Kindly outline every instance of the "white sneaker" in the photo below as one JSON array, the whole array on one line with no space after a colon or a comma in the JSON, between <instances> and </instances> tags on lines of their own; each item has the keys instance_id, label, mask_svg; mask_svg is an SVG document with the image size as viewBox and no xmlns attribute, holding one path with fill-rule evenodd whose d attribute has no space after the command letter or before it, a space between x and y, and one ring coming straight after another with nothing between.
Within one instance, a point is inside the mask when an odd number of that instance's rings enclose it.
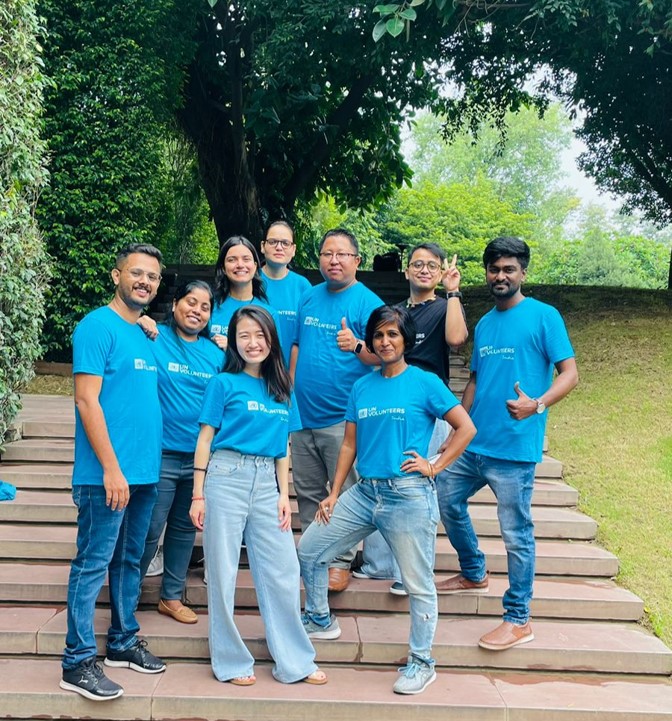
<instances>
[{"instance_id":1,"label":"white sneaker","mask_svg":"<svg viewBox=\"0 0 672 721\"><path fill-rule=\"evenodd\" d=\"M163 547L158 545L157 550L148 567L147 571L145 575L149 577L159 576L163 574L164 570Z\"/></svg>"}]
</instances>

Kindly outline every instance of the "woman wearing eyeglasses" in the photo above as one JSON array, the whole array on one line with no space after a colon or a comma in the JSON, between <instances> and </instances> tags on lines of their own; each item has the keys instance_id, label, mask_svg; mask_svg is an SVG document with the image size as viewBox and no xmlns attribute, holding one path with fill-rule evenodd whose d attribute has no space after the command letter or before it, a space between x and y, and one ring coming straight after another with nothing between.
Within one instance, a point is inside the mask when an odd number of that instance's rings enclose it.
<instances>
[{"instance_id":1,"label":"woman wearing eyeglasses","mask_svg":"<svg viewBox=\"0 0 672 721\"><path fill-rule=\"evenodd\" d=\"M280 325L280 317L276 310L270 306L263 281L260 274L260 260L256 249L248 239L242 236L232 236L225 242L220 251L216 265L215 280L215 306L212 313L210 328L211 339L222 349L226 351L228 326L233 313L239 308L246 305L259 305L269 310L278 329ZM283 334L279 328L279 334L282 342Z\"/></svg>"},{"instance_id":2,"label":"woman wearing eyeglasses","mask_svg":"<svg viewBox=\"0 0 672 721\"><path fill-rule=\"evenodd\" d=\"M268 227L261 248L266 261L261 273L270 305L278 311L280 318L280 329L283 340L283 355L289 368L290 353L292 345L296 340L298 334L297 321L297 312L302 295L312 286L306 278L290 270L289 265L296 253L293 227L285 221L280 220L272 222Z\"/></svg>"}]
</instances>

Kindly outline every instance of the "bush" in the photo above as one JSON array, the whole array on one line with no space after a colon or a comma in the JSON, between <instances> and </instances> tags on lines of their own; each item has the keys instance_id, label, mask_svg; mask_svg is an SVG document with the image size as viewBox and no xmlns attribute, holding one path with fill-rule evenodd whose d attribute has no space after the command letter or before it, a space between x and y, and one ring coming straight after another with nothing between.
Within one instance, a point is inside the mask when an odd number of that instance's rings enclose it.
<instances>
[{"instance_id":1,"label":"bush","mask_svg":"<svg viewBox=\"0 0 672 721\"><path fill-rule=\"evenodd\" d=\"M40 336L44 315L44 292L48 277L48 262L43 242L34 217L34 211L40 190L48 181L44 163L45 147L41 138L42 96L46 81L41 72L40 46L37 39L41 29L37 18L35 0L4 0L0 5L0 148L0 445L5 439L9 425L20 408L19 390L33 375L33 365L40 352Z\"/></svg>"}]
</instances>

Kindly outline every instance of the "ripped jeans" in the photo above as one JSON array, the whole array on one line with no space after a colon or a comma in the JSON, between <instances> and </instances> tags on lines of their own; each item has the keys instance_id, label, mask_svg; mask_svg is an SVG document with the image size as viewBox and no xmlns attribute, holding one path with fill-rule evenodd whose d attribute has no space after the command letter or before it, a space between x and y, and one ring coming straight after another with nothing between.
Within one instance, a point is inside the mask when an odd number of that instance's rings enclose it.
<instances>
[{"instance_id":1,"label":"ripped jeans","mask_svg":"<svg viewBox=\"0 0 672 721\"><path fill-rule=\"evenodd\" d=\"M411 626L409 643L410 653L432 665L431 649L437 622L437 599L433 576L437 524L439 517L436 490L433 482L425 476L383 479L362 479L339 497L329 524L323 525L314 522L306 529L299 543L298 552L306 595L305 612L317 624L327 625L330 612L328 601L328 567L332 559L378 529L393 552L401 572L401 579L409 595Z\"/></svg>"}]
</instances>

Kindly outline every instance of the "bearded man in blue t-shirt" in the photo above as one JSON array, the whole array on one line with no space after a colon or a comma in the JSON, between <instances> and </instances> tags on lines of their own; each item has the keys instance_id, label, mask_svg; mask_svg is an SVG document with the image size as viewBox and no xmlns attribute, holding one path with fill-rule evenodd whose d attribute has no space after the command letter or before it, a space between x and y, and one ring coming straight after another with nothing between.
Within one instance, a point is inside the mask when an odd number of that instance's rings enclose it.
<instances>
[{"instance_id":1,"label":"bearded man in blue t-shirt","mask_svg":"<svg viewBox=\"0 0 672 721\"><path fill-rule=\"evenodd\" d=\"M487 484L496 496L498 517L507 555L509 586L503 597L504 615L500 626L480 638L479 646L491 650L503 650L534 640L529 620L529 607L533 591L535 548L531 503L536 463L541 460L547 408L564 398L579 382L573 350L563 321L556 308L523 295L521 286L525 279L530 253L528 245L518 238L500 237L489 243L483 255L487 283L496 305L476 325L470 377L462 401L477 429L477 434L461 457L442 474L437 487L441 518L459 558L461 573L436 584L439 594L488 593L488 579L484 555L480 549L467 508L467 500Z\"/></svg>"},{"instance_id":2,"label":"bearded man in blue t-shirt","mask_svg":"<svg viewBox=\"0 0 672 721\"><path fill-rule=\"evenodd\" d=\"M73 367L75 391L75 458L72 482L73 499L78 511L77 553L72 562L68 587L66 644L62 661L61 688L75 692L93 701L111 700L123 695L123 687L106 677L96 659L97 650L94 629L95 602L108 576L111 614L104 665L125 668L151 674L163 672L166 667L136 635L139 629L135 614L140 592L140 563L156 497L160 463L162 422L157 385L157 367L150 341L137 323L143 308L155 298L161 278L161 253L153 245L131 244L119 252L111 275L116 288L112 302L87 314L73 333Z\"/></svg>"}]
</instances>

